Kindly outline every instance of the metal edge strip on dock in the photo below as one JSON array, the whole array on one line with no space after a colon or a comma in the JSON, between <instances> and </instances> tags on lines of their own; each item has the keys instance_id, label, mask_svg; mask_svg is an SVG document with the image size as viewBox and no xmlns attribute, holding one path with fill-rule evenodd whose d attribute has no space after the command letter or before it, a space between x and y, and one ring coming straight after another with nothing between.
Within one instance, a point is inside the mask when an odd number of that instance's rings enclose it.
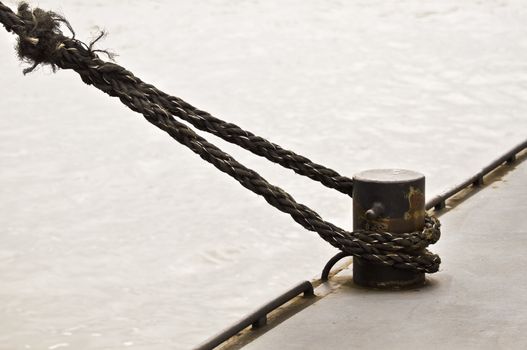
<instances>
[{"instance_id":1,"label":"metal edge strip on dock","mask_svg":"<svg viewBox=\"0 0 527 350\"><path fill-rule=\"evenodd\" d=\"M495 160L485 167L479 172L461 183L428 201L425 206L426 210L432 209L439 210L444 208L446 200L452 197L464 189L470 186L481 186L483 183L483 178L491 172L501 166L505 163L510 164L514 163L516 159L516 155L523 150L527 148L527 139L525 141L519 144Z\"/></svg>"},{"instance_id":2,"label":"metal edge strip on dock","mask_svg":"<svg viewBox=\"0 0 527 350\"><path fill-rule=\"evenodd\" d=\"M305 297L314 296L314 288L310 281L304 281L294 287L261 307L254 312L248 315L228 328L207 340L196 348L196 350L207 350L212 349L220 345L246 328L250 326L257 328L261 327L267 323L267 315L271 312L294 298L303 293Z\"/></svg>"}]
</instances>

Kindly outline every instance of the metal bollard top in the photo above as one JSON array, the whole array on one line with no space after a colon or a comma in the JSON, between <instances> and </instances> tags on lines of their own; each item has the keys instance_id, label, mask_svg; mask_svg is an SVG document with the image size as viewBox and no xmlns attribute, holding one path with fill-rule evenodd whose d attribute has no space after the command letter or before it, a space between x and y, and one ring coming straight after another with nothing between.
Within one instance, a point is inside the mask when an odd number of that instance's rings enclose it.
<instances>
[{"instance_id":1,"label":"metal bollard top","mask_svg":"<svg viewBox=\"0 0 527 350\"><path fill-rule=\"evenodd\" d=\"M354 178L357 181L365 182L386 183L400 183L411 182L425 178L424 175L418 172L410 170L402 169L372 169L370 170L362 171L355 175Z\"/></svg>"}]
</instances>

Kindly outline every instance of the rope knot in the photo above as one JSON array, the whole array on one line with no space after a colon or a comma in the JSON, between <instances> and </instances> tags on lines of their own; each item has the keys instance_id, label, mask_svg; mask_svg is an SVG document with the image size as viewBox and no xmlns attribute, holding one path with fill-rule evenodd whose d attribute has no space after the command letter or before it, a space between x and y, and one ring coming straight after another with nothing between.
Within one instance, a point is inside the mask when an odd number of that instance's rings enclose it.
<instances>
[{"instance_id":1,"label":"rope knot","mask_svg":"<svg viewBox=\"0 0 527 350\"><path fill-rule=\"evenodd\" d=\"M17 14L23 21L23 26L18 28L18 32L19 36L16 47L17 53L20 59L31 64L31 67L24 69L24 74L31 72L40 64L49 64L55 72L57 67L54 63L54 57L57 51L63 47L63 43L66 38L62 33L60 28L61 24L65 24L71 30L69 23L61 16L51 11L46 11L39 8L31 9L27 3L20 3Z\"/></svg>"}]
</instances>

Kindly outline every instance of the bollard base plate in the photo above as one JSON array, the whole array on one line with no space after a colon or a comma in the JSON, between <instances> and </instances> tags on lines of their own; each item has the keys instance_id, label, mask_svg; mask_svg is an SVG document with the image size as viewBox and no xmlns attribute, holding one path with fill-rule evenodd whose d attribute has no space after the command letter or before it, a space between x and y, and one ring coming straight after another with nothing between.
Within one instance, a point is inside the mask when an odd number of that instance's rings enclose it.
<instances>
[{"instance_id":1,"label":"bollard base plate","mask_svg":"<svg viewBox=\"0 0 527 350\"><path fill-rule=\"evenodd\" d=\"M401 289L421 286L425 284L425 273L398 269L389 266L371 263L355 256L353 259L353 280L355 284L365 287L383 289Z\"/></svg>"}]
</instances>

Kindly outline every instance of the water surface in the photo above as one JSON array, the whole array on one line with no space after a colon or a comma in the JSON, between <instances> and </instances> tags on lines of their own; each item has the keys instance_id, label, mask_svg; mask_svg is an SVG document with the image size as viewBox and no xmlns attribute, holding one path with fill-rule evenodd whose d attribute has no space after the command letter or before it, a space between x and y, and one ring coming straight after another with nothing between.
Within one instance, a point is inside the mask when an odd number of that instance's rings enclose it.
<instances>
[{"instance_id":1,"label":"water surface","mask_svg":"<svg viewBox=\"0 0 527 350\"><path fill-rule=\"evenodd\" d=\"M307 231L164 134L115 100L82 83L73 71L53 74L45 68L24 78L12 48L15 40L3 30L0 36L0 226L0 349L187 349L196 344L299 281L314 277L335 250L313 233ZM93 38L97 24L111 33L100 45L121 55L116 60L143 79L223 119L235 123L349 176L364 169L397 167L417 170L426 174L428 198L465 178L527 136L527 9L522 1L287 1L70 1L40 0L40 7L59 10L73 23L79 38ZM337 225L351 228L351 199L208 136L213 141Z\"/></svg>"}]
</instances>

